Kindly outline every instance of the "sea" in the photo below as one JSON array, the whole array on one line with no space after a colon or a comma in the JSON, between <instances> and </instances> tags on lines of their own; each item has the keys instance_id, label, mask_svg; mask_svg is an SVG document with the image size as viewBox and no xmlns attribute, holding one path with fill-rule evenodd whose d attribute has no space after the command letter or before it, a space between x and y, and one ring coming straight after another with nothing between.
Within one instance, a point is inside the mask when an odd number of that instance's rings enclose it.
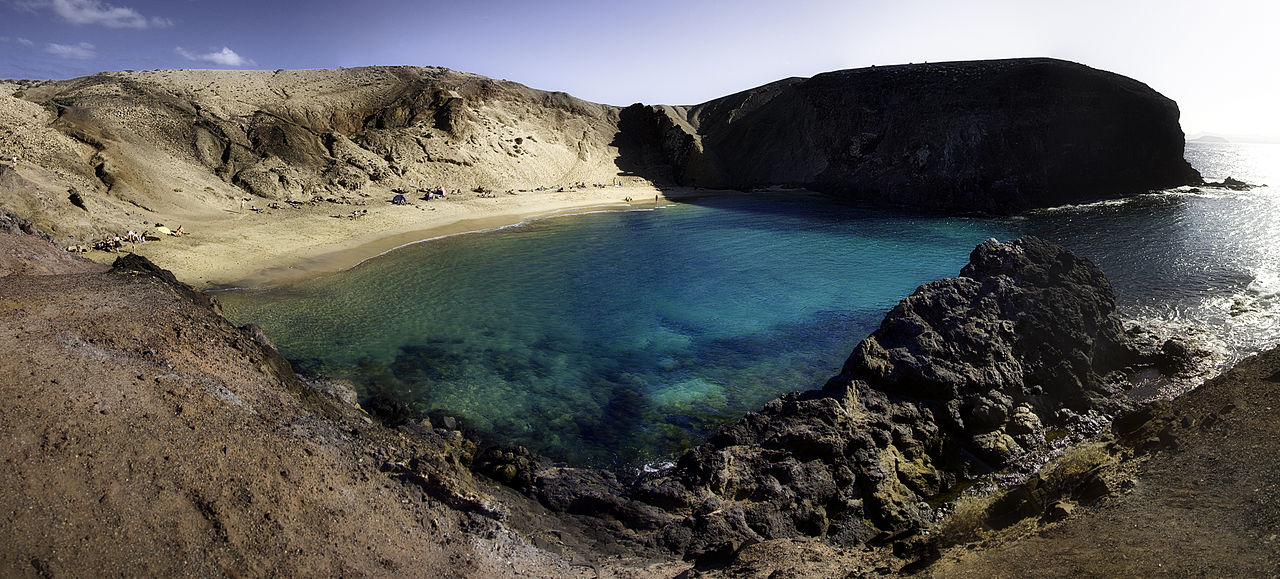
<instances>
[{"instance_id":1,"label":"sea","mask_svg":"<svg viewBox=\"0 0 1280 579\"><path fill-rule=\"evenodd\" d=\"M815 195L735 195L537 220L497 230L454 236L406 246L342 272L276 287L220 292L217 297L231 321L258 324L304 375L349 381L369 406L388 416L453 416L473 435L491 443L521 445L562 464L622 468L662 463L783 392L820 388L841 366L857 343L877 328L884 314L921 284L957 274L976 245L988 238L1008 240L1031 234L1060 244L1099 265L1112 282L1121 313L1130 323L1192 338L1209 351L1215 371L1280 342L1280 187L1261 186L1247 191L1191 186L1107 202L1051 208L1012 218L937 215L849 206ZM1280 183L1280 145L1193 143L1187 144L1186 157L1211 182L1231 177L1253 184Z\"/></svg>"}]
</instances>

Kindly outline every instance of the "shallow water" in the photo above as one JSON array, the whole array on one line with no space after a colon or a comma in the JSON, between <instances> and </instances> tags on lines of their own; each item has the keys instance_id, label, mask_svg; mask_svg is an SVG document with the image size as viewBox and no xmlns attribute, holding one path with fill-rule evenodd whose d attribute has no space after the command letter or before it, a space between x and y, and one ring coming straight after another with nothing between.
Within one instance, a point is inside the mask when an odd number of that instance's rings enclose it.
<instances>
[{"instance_id":1,"label":"shallow water","mask_svg":"<svg viewBox=\"0 0 1280 579\"><path fill-rule=\"evenodd\" d=\"M973 247L989 236L1007 240L1027 233L1046 237L1096 261L1111 278L1125 314L1156 324L1207 327L1226 358L1279 342L1280 200L1266 187L1251 192L1187 191L1046 211L1015 219L953 218L854 208L812 198L754 197L711 198L646 211L614 212L548 219L490 233L463 235L406 247L350 270L281 288L220 294L229 318L261 325L289 358L306 371L349 379L366 393L408 402L415 411L441 410L485 435L576 464L633 465L663 458L696 442L708 432L783 392L820 387L891 307L921 283L957 274ZM1262 158L1280 149L1190 146L1187 157L1214 180L1230 175L1258 182L1274 174Z\"/></svg>"}]
</instances>

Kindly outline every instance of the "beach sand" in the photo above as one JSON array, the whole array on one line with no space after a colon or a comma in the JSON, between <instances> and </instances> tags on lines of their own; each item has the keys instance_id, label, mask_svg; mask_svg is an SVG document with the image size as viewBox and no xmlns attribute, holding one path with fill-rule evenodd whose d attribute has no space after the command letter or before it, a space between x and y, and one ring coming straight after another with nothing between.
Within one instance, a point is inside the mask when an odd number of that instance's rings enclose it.
<instances>
[{"instance_id":1,"label":"beach sand","mask_svg":"<svg viewBox=\"0 0 1280 579\"><path fill-rule=\"evenodd\" d=\"M640 209L708 193L689 189L662 190L649 186L635 185L521 192L482 198L471 192L452 193L447 199L424 200L410 197L408 205L391 205L392 192L356 198L366 205L322 203L253 211L247 203L244 209L189 215L163 224L172 230L181 225L186 236L159 235L159 240L135 245L126 243L121 251L139 253L198 289L269 286L350 268L365 260L404 245L435 238L504 227L539 218L597 210ZM85 256L104 263L112 262L119 254L92 250ZM367 210L367 214L352 218L352 211Z\"/></svg>"}]
</instances>

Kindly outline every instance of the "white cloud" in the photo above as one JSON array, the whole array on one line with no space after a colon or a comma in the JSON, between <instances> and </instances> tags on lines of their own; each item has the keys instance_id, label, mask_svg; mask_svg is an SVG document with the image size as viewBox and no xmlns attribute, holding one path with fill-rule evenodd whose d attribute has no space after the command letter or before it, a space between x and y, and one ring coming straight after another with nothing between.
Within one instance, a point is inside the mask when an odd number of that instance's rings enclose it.
<instances>
[{"instance_id":1,"label":"white cloud","mask_svg":"<svg viewBox=\"0 0 1280 579\"><path fill-rule=\"evenodd\" d=\"M86 42L82 42L74 45L51 43L47 44L44 50L47 53L59 58L79 60L88 60L96 57L96 47L92 44Z\"/></svg>"},{"instance_id":2,"label":"white cloud","mask_svg":"<svg viewBox=\"0 0 1280 579\"><path fill-rule=\"evenodd\" d=\"M34 47L34 42L28 39L22 37L18 37L14 39L20 45L28 47Z\"/></svg>"},{"instance_id":3,"label":"white cloud","mask_svg":"<svg viewBox=\"0 0 1280 579\"><path fill-rule=\"evenodd\" d=\"M16 3L21 7L33 10L48 9L67 22L78 25L99 25L111 28L126 28L135 29L162 28L172 26L172 21L166 18L144 16L132 8L108 4L98 0L26 0Z\"/></svg>"},{"instance_id":4,"label":"white cloud","mask_svg":"<svg viewBox=\"0 0 1280 579\"><path fill-rule=\"evenodd\" d=\"M174 51L178 54L189 60L209 63L221 66L238 67L252 65L253 61L242 57L229 48L224 46L220 51L198 54L178 46Z\"/></svg>"}]
</instances>

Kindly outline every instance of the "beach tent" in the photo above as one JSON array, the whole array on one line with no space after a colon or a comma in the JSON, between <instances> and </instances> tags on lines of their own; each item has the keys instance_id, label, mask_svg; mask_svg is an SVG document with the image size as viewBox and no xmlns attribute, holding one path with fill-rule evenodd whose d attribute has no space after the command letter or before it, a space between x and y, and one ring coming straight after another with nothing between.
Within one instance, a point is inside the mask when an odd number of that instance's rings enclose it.
<instances>
[{"instance_id":1,"label":"beach tent","mask_svg":"<svg viewBox=\"0 0 1280 579\"><path fill-rule=\"evenodd\" d=\"M393 197L392 202L393 204L402 205L407 204L406 197L402 194L398 194Z\"/></svg>"}]
</instances>

